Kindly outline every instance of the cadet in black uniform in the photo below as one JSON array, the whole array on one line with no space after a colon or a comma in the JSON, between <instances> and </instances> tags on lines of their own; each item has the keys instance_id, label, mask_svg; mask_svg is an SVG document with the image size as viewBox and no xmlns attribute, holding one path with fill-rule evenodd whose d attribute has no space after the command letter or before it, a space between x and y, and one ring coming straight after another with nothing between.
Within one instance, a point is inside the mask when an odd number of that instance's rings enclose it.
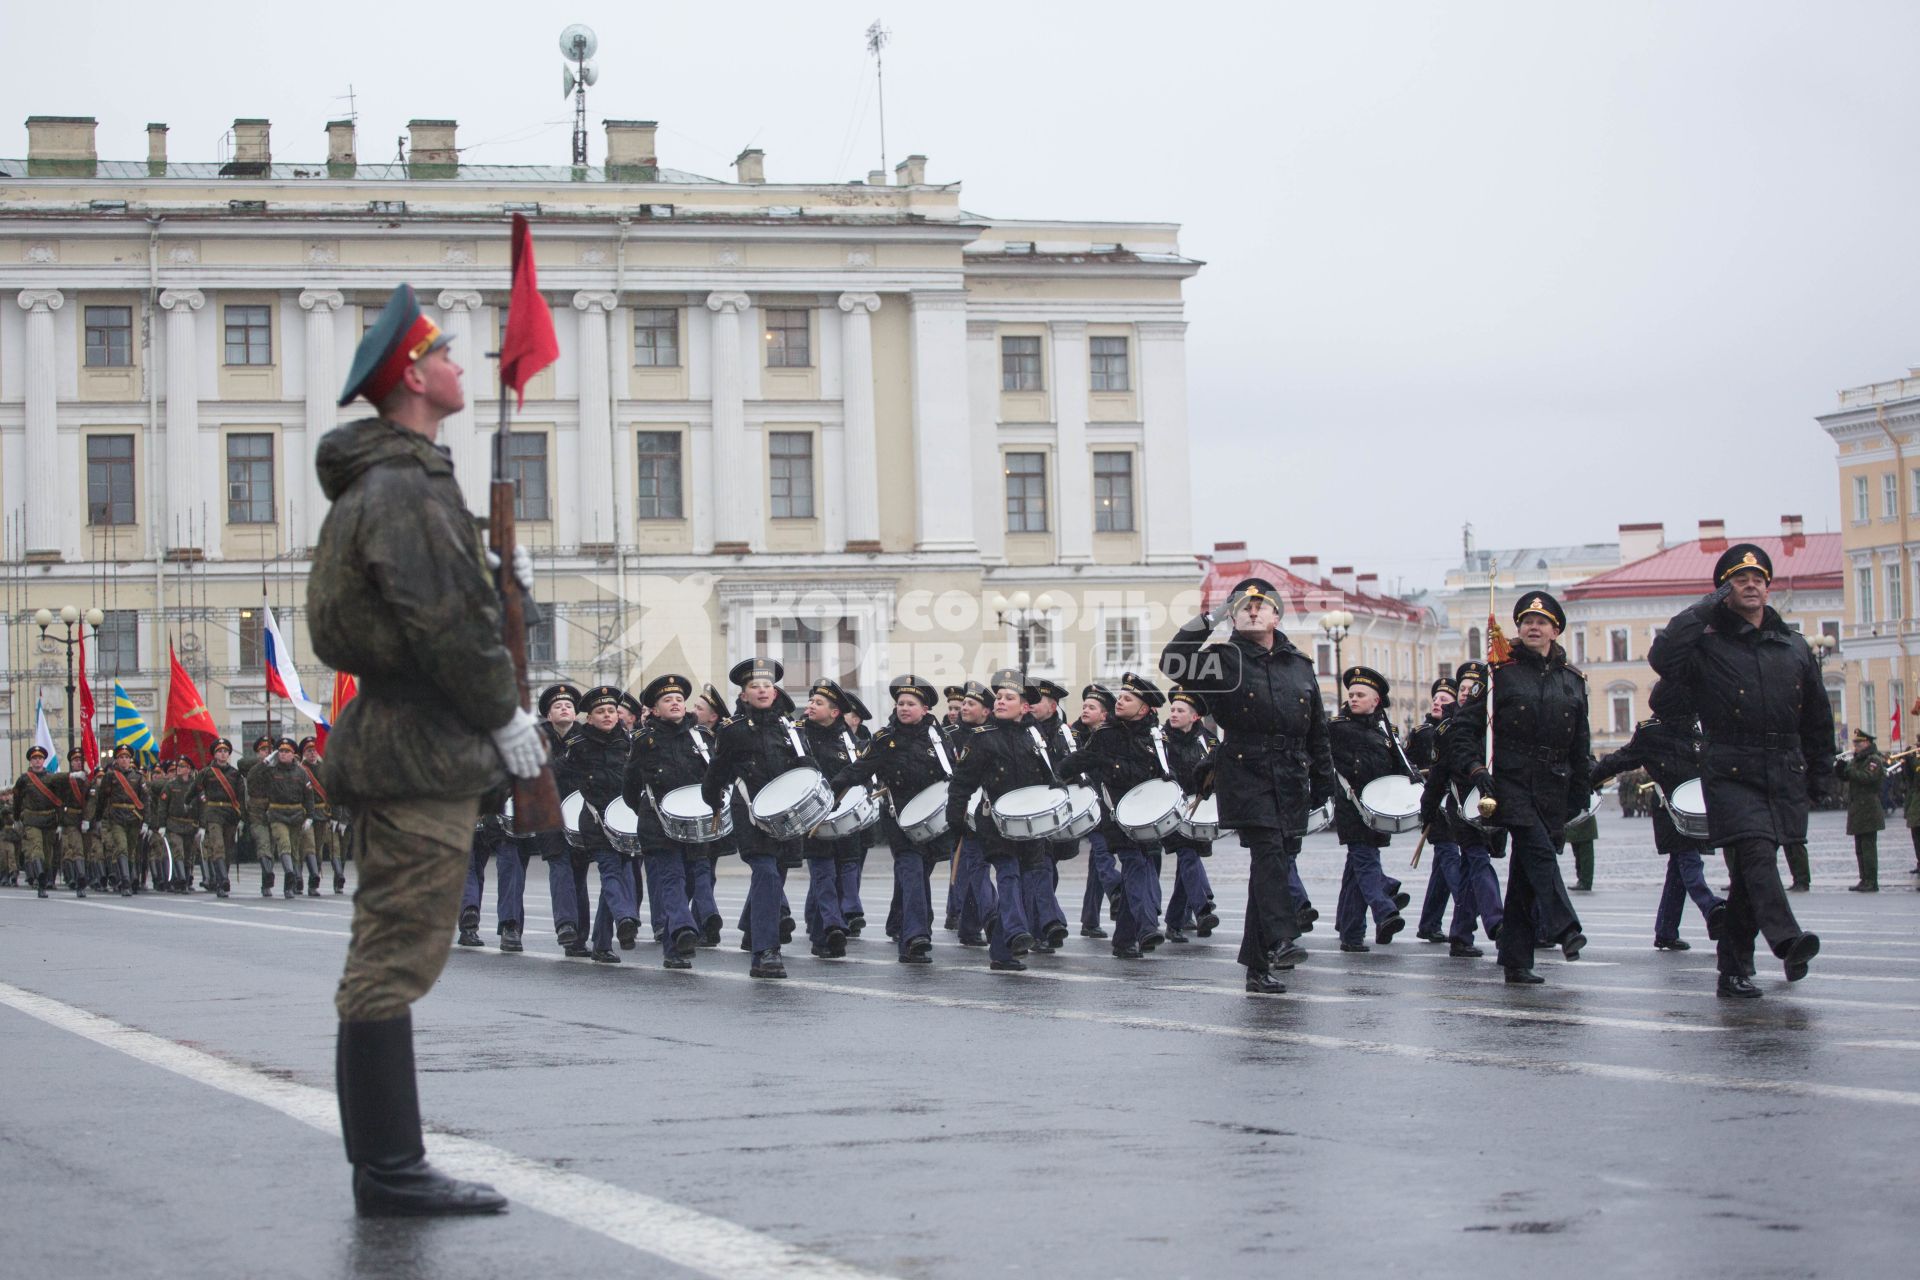
<instances>
[{"instance_id":1,"label":"cadet in black uniform","mask_svg":"<svg viewBox=\"0 0 1920 1280\"><path fill-rule=\"evenodd\" d=\"M1422 794L1421 821L1431 843L1451 843L1458 851L1457 881L1448 885L1456 903L1446 940L1450 942L1450 957L1479 959L1484 953L1473 943L1476 917L1484 926L1490 938L1497 937L1502 918L1502 893L1490 859L1504 856L1506 835L1497 829L1488 832L1462 815L1458 800L1472 787L1464 776L1454 777L1447 763L1446 739L1455 726L1455 714L1461 706L1484 697L1486 664L1474 660L1462 664L1457 672L1458 700L1436 728L1433 738L1433 757Z\"/></svg>"},{"instance_id":2,"label":"cadet in black uniform","mask_svg":"<svg viewBox=\"0 0 1920 1280\"><path fill-rule=\"evenodd\" d=\"M1800 930L1780 882L1777 855L1781 844L1806 842L1809 774L1829 759L1832 731L1830 703L1809 646L1768 604L1772 567L1768 553L1751 543L1730 546L1715 565L1713 591L1675 616L1650 648L1649 662L1658 674L1686 688L1706 734L1703 777L1711 845L1723 848L1731 883L1727 920L1718 943L1719 995L1751 999L1762 994L1751 980L1754 937L1763 931L1789 982L1802 978L1820 947L1817 935Z\"/></svg>"},{"instance_id":3,"label":"cadet in black uniform","mask_svg":"<svg viewBox=\"0 0 1920 1280\"><path fill-rule=\"evenodd\" d=\"M1239 831L1250 852L1249 902L1239 960L1247 969L1247 991L1266 995L1285 991L1271 970L1293 964L1306 953L1293 944L1300 930L1288 882L1312 811L1330 796L1335 785L1322 700L1312 662L1276 630L1284 605L1272 582L1250 577L1234 586L1218 619L1206 612L1184 625L1165 649L1159 665L1164 674L1201 695L1226 736L1216 754L1213 776L1222 827ZM1230 622L1233 632L1224 642L1208 644L1218 620Z\"/></svg>"},{"instance_id":4,"label":"cadet in black uniform","mask_svg":"<svg viewBox=\"0 0 1920 1280\"><path fill-rule=\"evenodd\" d=\"M655 678L643 689L641 700L649 712L631 747L621 792L637 819L648 891L662 922L663 963L669 969L689 969L702 934L693 916L689 882L696 869L709 866L703 848L671 839L661 825L655 802L676 788L701 783L713 751L686 705L693 683L686 676L667 674ZM709 933L717 933L721 922L717 912L700 923Z\"/></svg>"},{"instance_id":5,"label":"cadet in black uniform","mask_svg":"<svg viewBox=\"0 0 1920 1280\"><path fill-rule=\"evenodd\" d=\"M856 834L844 843L837 870L841 899L841 910L850 937L859 937L866 924L861 889L873 828ZM842 688L846 709L843 715L844 726L851 737L853 757L870 741L873 735L870 725L874 715L854 690Z\"/></svg>"},{"instance_id":6,"label":"cadet in black uniform","mask_svg":"<svg viewBox=\"0 0 1920 1280\"><path fill-rule=\"evenodd\" d=\"M1367 911L1373 911L1376 943L1388 944L1405 925L1395 893L1382 869L1379 850L1390 843L1391 836L1368 827L1355 802L1359 792L1376 779L1407 772L1392 739L1386 713L1391 706L1389 681L1380 672L1365 666L1351 666L1341 675L1347 703L1329 724L1329 744L1334 766L1344 784L1334 794L1335 829L1347 853L1334 918L1342 952L1364 952L1370 949L1364 939Z\"/></svg>"},{"instance_id":7,"label":"cadet in black uniform","mask_svg":"<svg viewBox=\"0 0 1920 1280\"><path fill-rule=\"evenodd\" d=\"M1038 874L1022 877L1027 891L1027 916L1036 938L1034 951L1047 954L1064 943L1068 936L1067 917L1058 899L1059 864L1079 855L1080 839L1047 841L1047 856ZM1032 679L1028 692L1032 720L1053 760L1058 761L1075 751L1078 745L1061 711L1061 701L1069 697L1067 688L1050 679Z\"/></svg>"},{"instance_id":8,"label":"cadet in black uniform","mask_svg":"<svg viewBox=\"0 0 1920 1280\"><path fill-rule=\"evenodd\" d=\"M1459 893L1460 851L1457 844L1428 831L1428 844L1432 851L1429 879L1415 936L1426 942L1445 942L1448 936L1443 929L1445 909L1450 898L1457 898ZM1426 717L1408 735L1404 748L1410 761L1421 772L1423 779L1431 775L1435 764L1435 747L1439 726L1450 713L1457 699L1457 685L1453 679L1442 676L1430 685L1430 706Z\"/></svg>"},{"instance_id":9,"label":"cadet in black uniform","mask_svg":"<svg viewBox=\"0 0 1920 1280\"><path fill-rule=\"evenodd\" d=\"M784 922L783 889L787 869L803 861L800 840L778 841L751 823L751 797L776 776L807 762L796 729L781 711L778 684L784 673L782 663L766 658L749 658L732 667L729 679L742 690L740 712L718 724L714 754L702 782L702 796L710 808L725 802L736 781L742 785L732 796L734 830L742 858L752 873L748 892L746 941L754 959L749 973L758 979L787 977L779 946L790 937L791 924Z\"/></svg>"},{"instance_id":10,"label":"cadet in black uniform","mask_svg":"<svg viewBox=\"0 0 1920 1280\"><path fill-rule=\"evenodd\" d=\"M1509 983L1536 984L1545 981L1533 972L1535 934L1528 921L1569 960L1577 959L1586 942L1556 860L1568 820L1584 811L1591 788L1587 689L1584 675L1570 665L1556 637L1564 630L1565 614L1558 601L1545 591L1528 591L1515 604L1513 615L1518 637L1510 660L1491 668L1488 697L1462 706L1450 722L1444 739L1450 771L1482 790L1482 813L1511 836L1511 863L1497 952ZM1487 761L1489 718L1492 726L1492 768Z\"/></svg>"},{"instance_id":11,"label":"cadet in black uniform","mask_svg":"<svg viewBox=\"0 0 1920 1280\"><path fill-rule=\"evenodd\" d=\"M1211 841L1196 840L1178 833L1170 842L1176 854L1175 885L1167 901L1166 934L1169 943L1186 943L1186 929L1192 926L1199 937L1208 937L1219 922L1204 861L1211 855ZM1176 778L1189 798L1200 794L1200 776L1211 769L1210 756L1218 744L1204 723L1204 701L1192 691L1176 688L1168 693L1165 741Z\"/></svg>"},{"instance_id":12,"label":"cadet in black uniform","mask_svg":"<svg viewBox=\"0 0 1920 1280\"><path fill-rule=\"evenodd\" d=\"M841 877L850 860L854 838L828 839L809 835L802 843L808 870L808 890L803 913L813 956L823 958L844 957L848 930L843 908ZM798 727L809 757L827 780L836 777L858 754L844 722L845 692L833 680L823 679L812 684Z\"/></svg>"},{"instance_id":13,"label":"cadet in black uniform","mask_svg":"<svg viewBox=\"0 0 1920 1280\"><path fill-rule=\"evenodd\" d=\"M585 872L586 856L568 843L562 831L552 831L521 838L523 843L545 859L557 941L568 956L586 957L583 932L587 925L588 901ZM564 681L547 687L541 694L537 702L543 744L549 759L558 763L576 724L581 694L578 688ZM516 930L516 942L522 933Z\"/></svg>"},{"instance_id":14,"label":"cadet in black uniform","mask_svg":"<svg viewBox=\"0 0 1920 1280\"><path fill-rule=\"evenodd\" d=\"M1088 876L1081 906L1080 936L1095 939L1105 939L1109 936L1101 926L1102 907L1117 921L1120 909L1120 870L1105 833L1098 828L1088 836L1089 854ZM1103 685L1092 683L1083 688L1080 714L1070 729L1075 749L1082 745L1093 730L1107 723L1114 713L1115 694Z\"/></svg>"},{"instance_id":15,"label":"cadet in black uniform","mask_svg":"<svg viewBox=\"0 0 1920 1280\"><path fill-rule=\"evenodd\" d=\"M704 866L696 865L690 870L689 887L692 913L697 921L703 922L702 946L719 946L723 924L715 896L715 871L719 857L736 852L735 837L731 834L696 846L704 856ZM729 713L725 698L715 686L710 683L703 685L700 695L689 702L689 716L703 735L703 742L709 753L714 748L716 727Z\"/></svg>"},{"instance_id":16,"label":"cadet in black uniform","mask_svg":"<svg viewBox=\"0 0 1920 1280\"><path fill-rule=\"evenodd\" d=\"M858 757L830 779L837 797L853 786L879 784L887 789L889 802L880 824L893 856L893 873L898 920L892 934L897 940L899 963L930 964L932 920L931 909L931 874L936 863L948 856L947 836L916 846L901 828L896 818L901 808L927 788L952 777L952 758L933 712L937 696L932 686L910 674L894 678L888 686L896 707L889 722L873 734Z\"/></svg>"},{"instance_id":17,"label":"cadet in black uniform","mask_svg":"<svg viewBox=\"0 0 1920 1280\"><path fill-rule=\"evenodd\" d=\"M586 692L582 705L588 719L569 735L564 753L555 764L556 780L561 793L579 792L584 798L578 829L587 853L600 872L601 893L593 925L590 958L598 963L613 964L621 962L612 945L616 934L622 949L631 949L638 935L639 923L632 858L613 848L602 819L607 806L621 795L631 740L619 719L620 689L603 684Z\"/></svg>"},{"instance_id":18,"label":"cadet in black uniform","mask_svg":"<svg viewBox=\"0 0 1920 1280\"><path fill-rule=\"evenodd\" d=\"M994 673L991 683L993 696L991 719L964 737L949 795L948 822L951 831L964 831L967 812L975 792L983 789L989 803L1020 787L1054 785L1057 780L1028 717L1024 680L1017 669L1007 668ZM989 812L977 819L977 832L983 857L994 873L997 889L993 910L986 919L991 969L998 971L1025 971L1019 957L1028 953L1034 941L1025 917L1025 895L1021 884L1023 856L1045 857L1044 841L1014 840L1004 836Z\"/></svg>"}]
</instances>

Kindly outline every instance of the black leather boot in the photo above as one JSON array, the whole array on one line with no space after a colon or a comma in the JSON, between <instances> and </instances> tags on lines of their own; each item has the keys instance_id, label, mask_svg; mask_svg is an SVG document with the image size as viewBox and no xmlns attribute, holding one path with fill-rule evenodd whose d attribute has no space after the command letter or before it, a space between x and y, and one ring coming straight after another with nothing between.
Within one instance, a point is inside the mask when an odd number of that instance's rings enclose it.
<instances>
[{"instance_id":1,"label":"black leather boot","mask_svg":"<svg viewBox=\"0 0 1920 1280\"><path fill-rule=\"evenodd\" d=\"M501 1212L508 1201L487 1184L459 1180L437 1171L425 1158L416 1090L410 1013L376 1022L340 1022L337 1042L336 1073L343 1136L351 1166L356 1210L361 1216L420 1216Z\"/></svg>"}]
</instances>

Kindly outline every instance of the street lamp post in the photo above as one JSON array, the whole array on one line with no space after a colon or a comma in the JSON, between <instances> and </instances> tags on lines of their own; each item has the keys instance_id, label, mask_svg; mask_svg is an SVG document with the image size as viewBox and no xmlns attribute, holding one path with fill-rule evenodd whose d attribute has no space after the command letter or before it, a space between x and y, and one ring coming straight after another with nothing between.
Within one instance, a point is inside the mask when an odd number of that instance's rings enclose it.
<instances>
[{"instance_id":1,"label":"street lamp post","mask_svg":"<svg viewBox=\"0 0 1920 1280\"><path fill-rule=\"evenodd\" d=\"M1036 599L1023 590L1017 590L1010 598L996 593L986 602L995 615L999 626L1005 627L1010 625L1015 629L1017 660L1023 687L1026 683L1032 656L1030 626L1057 607L1057 602L1050 593L1044 592Z\"/></svg>"},{"instance_id":2,"label":"street lamp post","mask_svg":"<svg viewBox=\"0 0 1920 1280\"><path fill-rule=\"evenodd\" d=\"M1819 632L1807 639L1816 659L1817 670L1823 673L1825 661L1831 656L1837 647L1837 638L1824 632ZM1838 740L1836 731L1836 745Z\"/></svg>"},{"instance_id":3,"label":"street lamp post","mask_svg":"<svg viewBox=\"0 0 1920 1280\"><path fill-rule=\"evenodd\" d=\"M33 619L44 640L52 640L66 646L66 721L67 749L70 754L75 745L75 703L76 685L74 650L81 641L74 633L75 625L82 620L82 614L75 606L67 605L58 610L58 620L64 625L65 637L49 637L47 633L56 616L53 612L43 607L35 612ZM84 622L97 631L104 621L104 613L97 607L90 607L84 613Z\"/></svg>"},{"instance_id":4,"label":"street lamp post","mask_svg":"<svg viewBox=\"0 0 1920 1280\"><path fill-rule=\"evenodd\" d=\"M1354 619L1352 613L1343 609L1335 609L1324 613L1320 620L1320 627L1332 642L1335 650L1335 666L1334 677L1337 691L1338 682L1344 669L1342 654L1342 642L1351 629Z\"/></svg>"}]
</instances>

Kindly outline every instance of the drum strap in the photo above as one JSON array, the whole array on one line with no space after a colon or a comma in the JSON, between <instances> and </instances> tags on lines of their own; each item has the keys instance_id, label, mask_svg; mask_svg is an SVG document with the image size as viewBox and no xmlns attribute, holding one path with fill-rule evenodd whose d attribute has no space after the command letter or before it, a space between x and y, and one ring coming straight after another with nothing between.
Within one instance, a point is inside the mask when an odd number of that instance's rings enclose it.
<instances>
[{"instance_id":1,"label":"drum strap","mask_svg":"<svg viewBox=\"0 0 1920 1280\"><path fill-rule=\"evenodd\" d=\"M951 763L945 749L939 729L936 725L929 724L928 731L934 754L945 776L950 778L953 772Z\"/></svg>"},{"instance_id":2,"label":"drum strap","mask_svg":"<svg viewBox=\"0 0 1920 1280\"><path fill-rule=\"evenodd\" d=\"M711 753L699 728L689 729L694 748L704 762L711 764Z\"/></svg>"},{"instance_id":3,"label":"drum strap","mask_svg":"<svg viewBox=\"0 0 1920 1280\"><path fill-rule=\"evenodd\" d=\"M786 730L791 745L797 756L804 760L810 758L794 722L781 716L781 722Z\"/></svg>"},{"instance_id":4,"label":"drum strap","mask_svg":"<svg viewBox=\"0 0 1920 1280\"><path fill-rule=\"evenodd\" d=\"M1053 765L1042 735L1036 726L1029 725L1028 730L1030 737L1036 748L1043 763L1046 767L1051 777L1055 776Z\"/></svg>"},{"instance_id":5,"label":"drum strap","mask_svg":"<svg viewBox=\"0 0 1920 1280\"><path fill-rule=\"evenodd\" d=\"M1163 729L1156 723L1150 727L1149 733L1162 777L1173 778L1173 773L1169 766L1164 747Z\"/></svg>"},{"instance_id":6,"label":"drum strap","mask_svg":"<svg viewBox=\"0 0 1920 1280\"><path fill-rule=\"evenodd\" d=\"M850 762L859 758L860 751L850 733L843 729L841 735L847 753L847 757Z\"/></svg>"}]
</instances>

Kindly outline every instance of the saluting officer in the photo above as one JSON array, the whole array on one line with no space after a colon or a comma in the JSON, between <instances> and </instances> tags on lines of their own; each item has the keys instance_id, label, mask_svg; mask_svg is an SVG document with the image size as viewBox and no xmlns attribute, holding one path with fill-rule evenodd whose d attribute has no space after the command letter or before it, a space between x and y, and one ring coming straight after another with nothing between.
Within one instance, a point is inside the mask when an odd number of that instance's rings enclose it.
<instances>
[{"instance_id":1,"label":"saluting officer","mask_svg":"<svg viewBox=\"0 0 1920 1280\"><path fill-rule=\"evenodd\" d=\"M1356 665L1341 673L1346 703L1329 725L1329 745L1335 769L1344 783L1334 794L1335 828L1346 854L1335 918L1342 952L1364 952L1370 949L1364 939L1367 911L1373 913L1376 943L1388 945L1405 924L1395 897L1399 883L1384 875L1379 850L1390 843L1391 836L1368 827L1356 803L1359 792L1376 779L1406 772L1391 738L1386 714L1391 705L1389 680L1374 668Z\"/></svg>"},{"instance_id":2,"label":"saluting officer","mask_svg":"<svg viewBox=\"0 0 1920 1280\"><path fill-rule=\"evenodd\" d=\"M1182 626L1162 655L1159 667L1169 677L1201 694L1226 736L1216 754L1213 777L1222 827L1238 830L1250 851L1249 902L1239 960L1247 969L1246 989L1253 994L1284 992L1272 969L1297 962L1306 953L1294 943L1299 926L1289 884L1311 812L1329 797L1335 784L1322 699L1312 662L1277 631L1284 603L1271 581L1248 577L1232 588L1219 619L1207 611ZM1229 622L1233 633L1222 643L1208 643L1218 621Z\"/></svg>"},{"instance_id":3,"label":"saluting officer","mask_svg":"<svg viewBox=\"0 0 1920 1280\"><path fill-rule=\"evenodd\" d=\"M1689 692L1705 735L1703 779L1711 846L1722 847L1729 872L1728 918L1718 943L1719 995L1753 999L1762 993L1751 981L1754 937L1763 931L1789 982L1803 978L1820 945L1817 935L1800 930L1779 880L1778 846L1806 841L1809 775L1828 760L1832 734L1831 709L1818 666L1805 639L1788 627L1768 603L1773 568L1768 552L1752 543L1730 545L1715 565L1712 591L1671 620L1649 650L1649 663L1661 677L1674 679Z\"/></svg>"},{"instance_id":4,"label":"saluting officer","mask_svg":"<svg viewBox=\"0 0 1920 1280\"><path fill-rule=\"evenodd\" d=\"M875 732L858 756L830 779L837 797L853 785L870 785L877 779L890 798L882 819L882 831L893 854L894 907L890 914L890 933L897 941L899 963L930 964L931 946L931 877L934 864L946 857L945 836L921 845L914 844L898 823L899 810L924 790L952 777L952 764L946 741L933 716L937 695L931 685L908 673L889 681L895 711L887 724Z\"/></svg>"},{"instance_id":5,"label":"saluting officer","mask_svg":"<svg viewBox=\"0 0 1920 1280\"><path fill-rule=\"evenodd\" d=\"M1211 856L1211 841L1195 840L1181 832L1172 840L1176 856L1175 885L1167 901L1166 933L1169 943L1186 943L1185 929L1193 927L1197 935L1205 939L1220 925L1204 860ZM1204 723L1205 701L1192 691L1176 687L1168 693L1165 739L1169 757L1184 794L1198 796L1202 772L1211 770L1210 756L1219 744Z\"/></svg>"},{"instance_id":6,"label":"saluting officer","mask_svg":"<svg viewBox=\"0 0 1920 1280\"><path fill-rule=\"evenodd\" d=\"M1566 622L1560 603L1546 591L1528 591L1516 601L1513 612L1518 641L1510 660L1492 667L1487 697L1464 705L1451 720L1443 740L1452 772L1482 790L1481 812L1511 836L1511 859L1497 953L1509 984L1536 984L1545 981L1533 972L1536 930L1549 944L1557 943L1568 960L1576 960L1586 942L1557 861L1567 823L1583 811L1591 794L1587 682L1557 642ZM1490 721L1493 759L1486 760Z\"/></svg>"},{"instance_id":7,"label":"saluting officer","mask_svg":"<svg viewBox=\"0 0 1920 1280\"><path fill-rule=\"evenodd\" d=\"M783 910L786 869L803 861L801 840L776 840L751 822L751 798L774 777L807 761L796 729L781 711L779 682L785 673L781 662L758 656L737 663L729 673L731 682L741 689L741 711L718 724L714 756L702 781L702 798L711 809L726 801L736 781L741 785L730 800L740 852L751 873L746 914L746 943L753 956L750 972L752 977L776 979L787 977L779 946L791 937L791 923Z\"/></svg>"},{"instance_id":8,"label":"saluting officer","mask_svg":"<svg viewBox=\"0 0 1920 1280\"><path fill-rule=\"evenodd\" d=\"M669 969L690 969L703 927L716 936L722 921L716 910L697 924L692 912L692 886L699 871L710 867L701 846L672 839L660 822L656 802L674 789L702 782L712 751L686 703L693 687L689 677L666 673L649 682L640 697L648 713L633 741L623 778L622 796L636 816L648 892L662 924L663 963ZM709 873L707 895L711 900L711 878Z\"/></svg>"}]
</instances>

